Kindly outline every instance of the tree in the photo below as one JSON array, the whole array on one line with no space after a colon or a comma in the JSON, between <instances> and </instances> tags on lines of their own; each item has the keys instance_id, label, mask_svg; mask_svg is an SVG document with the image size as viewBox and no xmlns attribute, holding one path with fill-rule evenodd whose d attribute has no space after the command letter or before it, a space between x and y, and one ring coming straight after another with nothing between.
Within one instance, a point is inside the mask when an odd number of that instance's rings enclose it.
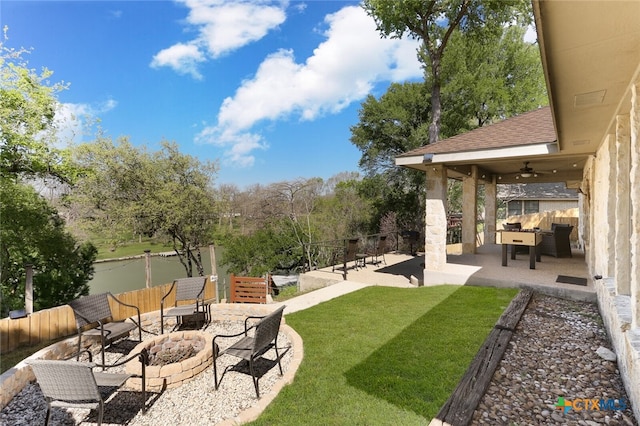
<instances>
[{"instance_id":1,"label":"tree","mask_svg":"<svg viewBox=\"0 0 640 426\"><path fill-rule=\"evenodd\" d=\"M419 57L425 68L425 80L430 87L431 121L429 128L429 143L434 143L439 139L442 113L441 97L442 75L442 64L445 51L455 31L459 31L470 34L479 35L487 31L498 31L503 25L516 19L531 19L527 0L364 0L363 7L369 16L373 17L380 33L384 37L402 38L406 32L411 37L421 40L422 44L419 50Z\"/></svg>"},{"instance_id":2,"label":"tree","mask_svg":"<svg viewBox=\"0 0 640 426\"><path fill-rule=\"evenodd\" d=\"M187 276L193 276L194 265L200 276L204 275L200 247L209 243L216 220L212 181L217 171L217 164L210 162L203 163L193 157L180 153L177 144L163 141L160 152L148 153L144 147L136 148L124 137L115 144L108 138L100 137L94 143L77 146L75 153L77 161L86 171L72 191L69 201L75 205L80 205L84 210L83 219L95 232L105 230L115 245L132 234L164 235L171 239L174 249L185 269Z\"/></svg>"},{"instance_id":3,"label":"tree","mask_svg":"<svg viewBox=\"0 0 640 426\"><path fill-rule=\"evenodd\" d=\"M230 236L225 243L225 249L221 261L222 265L228 265L229 272L241 275L258 276L281 271L289 272L302 264L303 252L298 243L297 238L288 224L283 224L275 222L257 230L249 235L242 235Z\"/></svg>"},{"instance_id":4,"label":"tree","mask_svg":"<svg viewBox=\"0 0 640 426\"><path fill-rule=\"evenodd\" d=\"M28 51L24 49L13 49L0 42L0 178L4 179L53 177L61 181L70 181L74 175L74 170L67 151L55 148L56 136L55 115L58 104L56 95L68 86L61 83L50 85L46 83L53 73L45 67L40 74L29 68L23 57Z\"/></svg>"},{"instance_id":5,"label":"tree","mask_svg":"<svg viewBox=\"0 0 640 426\"><path fill-rule=\"evenodd\" d=\"M55 147L56 135L55 115L58 104L56 95L67 86L60 83L49 85L48 80L53 73L45 68L40 75L30 68L23 57L28 51L24 49L13 49L0 42L0 285L3 316L9 310L24 307L25 263L31 263L34 268L34 310L63 304L89 292L87 283L92 278L93 266L97 251L92 244L80 244L66 231L64 222L57 213L33 187L24 183L39 180L53 179L58 182L73 182L76 170L67 152Z\"/></svg>"},{"instance_id":6,"label":"tree","mask_svg":"<svg viewBox=\"0 0 640 426\"><path fill-rule=\"evenodd\" d=\"M4 317L9 310L22 308L24 304L25 278L25 264L32 264L35 272L33 280L34 288L34 310L61 305L89 292L88 282L93 276L93 263L97 255L97 250L90 242L78 245L73 237L65 231L64 222L53 208L30 186L4 181L0 188L0 245L1 269L2 313Z\"/></svg>"},{"instance_id":7,"label":"tree","mask_svg":"<svg viewBox=\"0 0 640 426\"><path fill-rule=\"evenodd\" d=\"M372 215L375 226L388 212L395 212L401 228L408 229L421 229L423 222L422 217L424 202L424 187L425 175L421 172L395 166L395 157L399 155L428 143L429 103L425 102L426 90L425 83L393 83L379 100L370 94L362 104L359 113L359 123L351 128L351 141L363 153L359 164L365 173L365 177L360 185L359 193L363 197L371 200L374 211Z\"/></svg>"},{"instance_id":8,"label":"tree","mask_svg":"<svg viewBox=\"0 0 640 426\"><path fill-rule=\"evenodd\" d=\"M548 103L546 88L538 46L524 40L525 28L517 25L511 25L502 28L501 32L485 32L481 38L460 33L452 35L447 57L443 59L442 70L443 79L442 96L445 107L442 117L442 136L449 137L524 112L532 110Z\"/></svg>"}]
</instances>

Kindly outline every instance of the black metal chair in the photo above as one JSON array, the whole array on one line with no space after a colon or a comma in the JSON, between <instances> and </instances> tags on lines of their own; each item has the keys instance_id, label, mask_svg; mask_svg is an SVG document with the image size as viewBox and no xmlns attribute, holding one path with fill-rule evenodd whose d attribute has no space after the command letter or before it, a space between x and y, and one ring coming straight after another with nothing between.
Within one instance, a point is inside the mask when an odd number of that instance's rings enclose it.
<instances>
[{"instance_id":1,"label":"black metal chair","mask_svg":"<svg viewBox=\"0 0 640 426\"><path fill-rule=\"evenodd\" d=\"M75 317L78 334L78 355L81 350L82 336L99 336L101 344L101 359L103 366L105 363L105 348L115 341L129 335L132 330L138 329L138 342L142 341L141 332L142 332L140 312L139 307L122 302L110 293L103 293L99 294L91 295L81 297L68 303L72 309ZM137 321L131 317L129 322L125 320L119 321L114 321L113 316L109 302L109 298L119 304L136 310L137 314Z\"/></svg>"},{"instance_id":2,"label":"black metal chair","mask_svg":"<svg viewBox=\"0 0 640 426\"><path fill-rule=\"evenodd\" d=\"M256 359L263 355L270 348L275 348L277 362L280 370L280 374L283 374L280 356L278 351L277 342L277 338L283 313L285 306L282 306L268 315L263 317L257 316L250 316L245 319L245 327L243 332L232 335L215 335L213 341L213 351L214 385L216 390L218 389L224 373L219 382L217 377L217 359L224 354L228 354L242 359L248 361L257 397L260 398L258 382L254 364ZM216 339L223 338L233 338L241 336L243 337L224 350L220 352L219 347L216 343ZM261 320L249 328L248 321L257 319ZM248 334L253 329L253 335Z\"/></svg>"},{"instance_id":3,"label":"black metal chair","mask_svg":"<svg viewBox=\"0 0 640 426\"><path fill-rule=\"evenodd\" d=\"M146 375L145 368L148 363L148 352L144 349L142 352L134 354L115 364L107 366L101 365L105 368L120 366L137 357L142 366L140 375L120 373L94 372L93 368L100 365L90 362L58 360L27 360L26 364L30 365L47 403L47 409L45 425L49 423L52 407L72 407L98 410L98 425L102 424L104 409L104 402L99 388L109 391L119 388L130 378L135 377L141 378L142 396L142 411L146 413Z\"/></svg>"},{"instance_id":4,"label":"black metal chair","mask_svg":"<svg viewBox=\"0 0 640 426\"><path fill-rule=\"evenodd\" d=\"M199 328L199 320L200 316L204 316L204 323L208 322L210 315L209 306L204 304L204 294L206 282L206 277L191 277L174 280L167 293L162 297L160 309L161 317L161 334L164 334L164 317L176 317L176 329L181 323L182 317L195 315L196 319L196 327ZM165 300L173 291L175 287L175 298L174 307L165 311ZM179 302L192 302L188 304L178 305Z\"/></svg>"},{"instance_id":5,"label":"black metal chair","mask_svg":"<svg viewBox=\"0 0 640 426\"><path fill-rule=\"evenodd\" d=\"M372 257L372 263L376 265L383 262L386 266L386 260L384 256L386 251L386 244L387 236L379 236L375 243L375 245L372 249L367 252L367 255ZM382 257L382 261L378 261L380 256Z\"/></svg>"},{"instance_id":6,"label":"black metal chair","mask_svg":"<svg viewBox=\"0 0 640 426\"><path fill-rule=\"evenodd\" d=\"M358 247L359 239L349 239L345 247L341 250L336 250L333 263L332 271L335 271L336 268L340 268L336 262L341 261L344 266L342 268L346 267L347 263L353 261L354 263L354 269L358 269L360 266L364 267L367 254L358 252Z\"/></svg>"}]
</instances>

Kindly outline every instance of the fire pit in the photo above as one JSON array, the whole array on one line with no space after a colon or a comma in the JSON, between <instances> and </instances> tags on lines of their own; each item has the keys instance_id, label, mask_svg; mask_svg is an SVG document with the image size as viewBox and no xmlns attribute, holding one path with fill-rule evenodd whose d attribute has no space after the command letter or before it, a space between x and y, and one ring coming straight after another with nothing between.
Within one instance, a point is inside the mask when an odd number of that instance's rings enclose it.
<instances>
[{"instance_id":1,"label":"fire pit","mask_svg":"<svg viewBox=\"0 0 640 426\"><path fill-rule=\"evenodd\" d=\"M182 331L158 336L153 339L142 342L133 349L132 353L137 353L146 348L150 355L150 365L146 367L146 389L153 391L160 391L166 383L166 388L174 388L191 380L210 365L212 360L212 335L197 331ZM140 362L135 359L127 363L126 368L127 373L140 374ZM141 389L141 379L131 379L129 383L133 388Z\"/></svg>"}]
</instances>

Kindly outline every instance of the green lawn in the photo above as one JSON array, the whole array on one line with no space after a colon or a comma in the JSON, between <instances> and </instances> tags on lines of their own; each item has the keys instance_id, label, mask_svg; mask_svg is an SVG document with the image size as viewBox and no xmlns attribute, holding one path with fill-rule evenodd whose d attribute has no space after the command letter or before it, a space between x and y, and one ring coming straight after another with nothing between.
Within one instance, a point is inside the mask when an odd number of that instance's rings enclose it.
<instances>
[{"instance_id":1,"label":"green lawn","mask_svg":"<svg viewBox=\"0 0 640 426\"><path fill-rule=\"evenodd\" d=\"M115 250L111 251L108 245L103 242L99 241L94 242L94 243L98 249L98 254L97 258L98 260L124 257L144 254L144 250L149 250L154 253L173 251L173 248L171 244L167 244L151 240L140 242L132 242L118 246Z\"/></svg>"},{"instance_id":2,"label":"green lawn","mask_svg":"<svg viewBox=\"0 0 640 426\"><path fill-rule=\"evenodd\" d=\"M300 334L304 343L304 358L293 383L285 387L253 425L425 425L434 417L452 392L494 324L518 290L477 287L437 286L406 289L382 287L369 287L302 311L287 315L286 322Z\"/></svg>"}]
</instances>

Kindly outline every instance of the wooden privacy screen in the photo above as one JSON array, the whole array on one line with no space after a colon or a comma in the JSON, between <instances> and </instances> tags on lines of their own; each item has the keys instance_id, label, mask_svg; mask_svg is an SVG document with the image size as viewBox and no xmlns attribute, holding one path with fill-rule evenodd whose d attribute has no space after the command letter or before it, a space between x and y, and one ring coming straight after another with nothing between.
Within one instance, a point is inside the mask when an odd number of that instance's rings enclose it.
<instances>
[{"instance_id":1,"label":"wooden privacy screen","mask_svg":"<svg viewBox=\"0 0 640 426\"><path fill-rule=\"evenodd\" d=\"M230 279L231 283L230 292L230 303L258 303L263 304L267 303L268 284L267 286L268 279L260 277L244 277L231 274Z\"/></svg>"}]
</instances>

